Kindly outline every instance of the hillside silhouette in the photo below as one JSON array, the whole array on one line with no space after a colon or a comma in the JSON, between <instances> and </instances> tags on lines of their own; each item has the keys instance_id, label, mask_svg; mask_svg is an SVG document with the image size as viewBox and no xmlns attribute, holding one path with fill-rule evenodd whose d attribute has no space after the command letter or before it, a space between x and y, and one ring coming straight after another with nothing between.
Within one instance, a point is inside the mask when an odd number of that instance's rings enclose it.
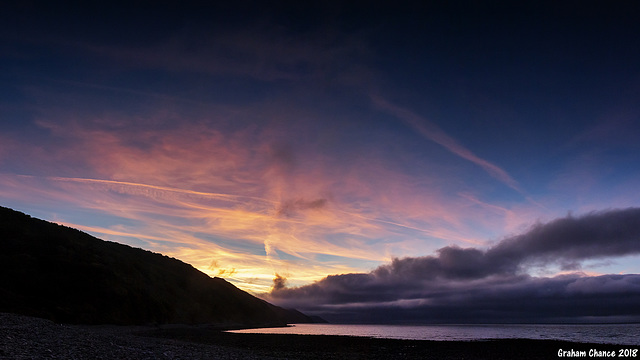
<instances>
[{"instance_id":1,"label":"hillside silhouette","mask_svg":"<svg viewBox=\"0 0 640 360\"><path fill-rule=\"evenodd\" d=\"M31 217L11 209L0 207L0 312L9 312L40 317L63 323L140 325L147 324L220 324L228 326L259 326L311 322L311 318L297 311L280 308L247 293L221 278L212 278L184 262L163 255L117 243L101 240L78 230Z\"/></svg>"}]
</instances>

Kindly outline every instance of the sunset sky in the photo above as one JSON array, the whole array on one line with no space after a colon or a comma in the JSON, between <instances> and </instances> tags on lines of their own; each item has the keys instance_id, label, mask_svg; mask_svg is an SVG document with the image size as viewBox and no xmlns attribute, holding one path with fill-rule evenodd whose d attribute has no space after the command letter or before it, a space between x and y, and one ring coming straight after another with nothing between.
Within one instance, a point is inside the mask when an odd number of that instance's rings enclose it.
<instances>
[{"instance_id":1,"label":"sunset sky","mask_svg":"<svg viewBox=\"0 0 640 360\"><path fill-rule=\"evenodd\" d=\"M360 2L314 5L277 2L268 6L236 2L202 5L106 2L81 8L60 2L16 2L0 6L0 205L88 232L97 237L170 255L272 301L305 309L309 286L323 287L339 274L362 276L380 286L382 276L402 276L401 261L429 263L405 276L430 277L424 271L443 272L457 268L443 266L447 253L480 262L466 268L475 276L465 277L464 291L474 291L500 276L520 279L518 289L550 283L559 287L614 279L611 274L627 274L613 287L640 296L640 262L640 212L632 208L640 206L640 7L631 2L489 2L434 2L424 5L373 6ZM349 311L362 308L363 299L331 300L307 308L318 313L350 304ZM422 293L380 300L425 306L431 295ZM516 264L487 271L487 262L500 265L507 256ZM441 275L437 286L463 280Z\"/></svg>"}]
</instances>

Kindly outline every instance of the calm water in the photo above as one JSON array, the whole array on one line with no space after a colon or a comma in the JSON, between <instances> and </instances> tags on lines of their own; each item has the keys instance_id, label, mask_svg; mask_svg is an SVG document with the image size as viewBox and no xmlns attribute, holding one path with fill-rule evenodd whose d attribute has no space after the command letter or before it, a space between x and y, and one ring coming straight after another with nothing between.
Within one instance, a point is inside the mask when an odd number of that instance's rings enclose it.
<instances>
[{"instance_id":1,"label":"calm water","mask_svg":"<svg viewBox=\"0 0 640 360\"><path fill-rule=\"evenodd\" d=\"M244 333L303 334L318 335L343 335L384 338L427 340L478 340L516 338L537 339L552 339L582 342L605 343L632 345L640 345L640 324L554 325L443 325L417 326L379 325L348 325L326 324L297 324L291 327L238 330L231 332Z\"/></svg>"}]
</instances>

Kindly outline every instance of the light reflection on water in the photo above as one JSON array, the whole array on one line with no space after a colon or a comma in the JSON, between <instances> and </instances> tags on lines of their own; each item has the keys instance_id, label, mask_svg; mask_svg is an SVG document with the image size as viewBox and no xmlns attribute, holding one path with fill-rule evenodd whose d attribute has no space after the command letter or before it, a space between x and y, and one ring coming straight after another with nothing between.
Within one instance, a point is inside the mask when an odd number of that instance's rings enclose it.
<instances>
[{"instance_id":1,"label":"light reflection on water","mask_svg":"<svg viewBox=\"0 0 640 360\"><path fill-rule=\"evenodd\" d=\"M382 338L443 341L448 340L460 341L515 338L534 339L548 339L596 343L608 343L624 345L640 345L640 324L616 324L560 325L447 325L412 326L392 325L350 325L328 324L295 324L294 326L279 328L272 328L237 330L230 332L241 333L301 334L308 335L343 335Z\"/></svg>"}]
</instances>

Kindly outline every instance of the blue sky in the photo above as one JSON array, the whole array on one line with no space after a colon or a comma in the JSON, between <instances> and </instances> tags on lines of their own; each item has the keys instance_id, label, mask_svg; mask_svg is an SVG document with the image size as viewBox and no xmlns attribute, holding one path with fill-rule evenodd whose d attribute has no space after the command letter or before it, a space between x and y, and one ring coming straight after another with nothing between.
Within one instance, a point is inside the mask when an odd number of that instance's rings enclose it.
<instances>
[{"instance_id":1,"label":"blue sky","mask_svg":"<svg viewBox=\"0 0 640 360\"><path fill-rule=\"evenodd\" d=\"M640 60L638 8L629 3L530 2L525 4L456 2L372 7L365 3L305 5L278 2L268 6L134 3L79 6L35 3L2 5L0 99L0 204L38 217L76 227L98 237L168 254L257 294L270 291L275 273L287 279L288 286L304 286L334 274L367 273L398 258L431 256L446 246L487 250L500 241L529 231L532 227L572 215L635 207L640 203ZM640 273L638 251L580 260L583 276ZM550 277L568 271L553 262L525 270L531 275Z\"/></svg>"}]
</instances>

